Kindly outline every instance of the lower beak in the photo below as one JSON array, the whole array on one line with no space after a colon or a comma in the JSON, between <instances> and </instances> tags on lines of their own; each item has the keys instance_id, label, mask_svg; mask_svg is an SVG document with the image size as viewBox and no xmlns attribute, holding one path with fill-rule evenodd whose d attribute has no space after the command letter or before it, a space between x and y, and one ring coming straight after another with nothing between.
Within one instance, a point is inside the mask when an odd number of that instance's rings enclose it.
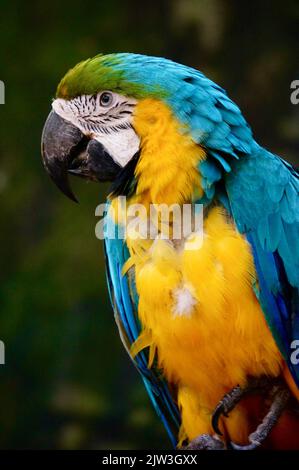
<instances>
[{"instance_id":1,"label":"lower beak","mask_svg":"<svg viewBox=\"0 0 299 470\"><path fill-rule=\"evenodd\" d=\"M74 201L78 202L70 187L68 173L95 181L112 181L119 172L121 168L112 158L105 149L101 143L94 139L89 139L75 126L61 117L53 111L51 111L45 123L42 135L42 146L41 150L44 167L58 188L67 196Z\"/></svg>"}]
</instances>

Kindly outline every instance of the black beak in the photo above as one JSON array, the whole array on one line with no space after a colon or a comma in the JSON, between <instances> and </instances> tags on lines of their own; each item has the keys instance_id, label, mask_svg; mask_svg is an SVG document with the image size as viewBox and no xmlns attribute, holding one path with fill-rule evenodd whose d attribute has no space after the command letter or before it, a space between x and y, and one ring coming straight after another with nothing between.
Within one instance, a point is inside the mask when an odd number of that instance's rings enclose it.
<instances>
[{"instance_id":1,"label":"black beak","mask_svg":"<svg viewBox=\"0 0 299 470\"><path fill-rule=\"evenodd\" d=\"M45 123L42 135L42 157L45 168L54 182L61 191L73 201L78 202L70 187L68 176L69 173L94 181L113 181L121 169L121 168L112 158L107 152L101 143L96 140L87 138L78 128L71 123L65 120L52 110Z\"/></svg>"}]
</instances>

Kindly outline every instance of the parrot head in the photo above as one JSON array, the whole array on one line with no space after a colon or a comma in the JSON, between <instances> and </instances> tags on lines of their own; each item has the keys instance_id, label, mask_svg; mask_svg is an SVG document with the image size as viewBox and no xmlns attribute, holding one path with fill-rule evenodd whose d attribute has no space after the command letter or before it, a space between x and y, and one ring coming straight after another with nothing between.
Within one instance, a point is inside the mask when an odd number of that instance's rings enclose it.
<instances>
[{"instance_id":1,"label":"parrot head","mask_svg":"<svg viewBox=\"0 0 299 470\"><path fill-rule=\"evenodd\" d=\"M166 93L165 87L163 88L160 75L156 81L153 79L157 73L152 73L152 68L163 73L163 63L173 65L171 61L131 54L111 54L106 56L100 55L77 64L74 68L68 71L58 86L56 96L52 104L52 109L45 123L42 136L42 157L45 168L59 189L66 195L75 201L77 201L70 187L68 176L69 174L95 181L112 181L119 175L129 162L136 160L140 150L140 138L134 126L134 112L137 102L145 98L163 97Z\"/></svg>"}]
</instances>

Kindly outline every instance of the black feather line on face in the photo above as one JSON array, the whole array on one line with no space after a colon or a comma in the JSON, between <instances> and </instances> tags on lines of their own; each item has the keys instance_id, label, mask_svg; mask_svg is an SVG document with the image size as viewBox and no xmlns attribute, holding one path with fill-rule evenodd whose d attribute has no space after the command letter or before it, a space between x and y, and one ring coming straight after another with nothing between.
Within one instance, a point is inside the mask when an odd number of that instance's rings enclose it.
<instances>
[{"instance_id":1,"label":"black feather line on face","mask_svg":"<svg viewBox=\"0 0 299 470\"><path fill-rule=\"evenodd\" d=\"M140 154L139 150L131 159L122 169L118 174L112 184L110 188L110 192L109 197L111 198L119 196L125 196L129 197L133 194L136 188L137 182L135 175L135 170Z\"/></svg>"}]
</instances>

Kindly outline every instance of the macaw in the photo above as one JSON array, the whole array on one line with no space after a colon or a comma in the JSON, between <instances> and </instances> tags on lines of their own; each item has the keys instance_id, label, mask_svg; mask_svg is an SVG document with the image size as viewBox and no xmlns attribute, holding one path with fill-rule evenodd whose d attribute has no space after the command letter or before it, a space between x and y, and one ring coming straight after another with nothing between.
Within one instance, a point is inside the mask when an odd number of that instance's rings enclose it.
<instances>
[{"instance_id":1,"label":"macaw","mask_svg":"<svg viewBox=\"0 0 299 470\"><path fill-rule=\"evenodd\" d=\"M299 448L299 294L299 172L287 162L258 144L240 110L223 89L199 71L163 58L126 53L97 56L79 63L62 77L42 134L42 157L45 168L60 190L75 201L69 181L70 174L98 182L111 180L112 184L107 200L105 223L105 247L108 285L116 322L125 347L141 375L148 393L174 445L195 449L212 449ZM163 227L158 223L156 237L133 237L130 230L124 231L124 212L114 207L118 196L126 197L127 209L135 203L147 208L151 205L200 204L203 209L203 235L194 229L177 240L163 237ZM107 236L115 230L118 236Z\"/></svg>"}]
</instances>

